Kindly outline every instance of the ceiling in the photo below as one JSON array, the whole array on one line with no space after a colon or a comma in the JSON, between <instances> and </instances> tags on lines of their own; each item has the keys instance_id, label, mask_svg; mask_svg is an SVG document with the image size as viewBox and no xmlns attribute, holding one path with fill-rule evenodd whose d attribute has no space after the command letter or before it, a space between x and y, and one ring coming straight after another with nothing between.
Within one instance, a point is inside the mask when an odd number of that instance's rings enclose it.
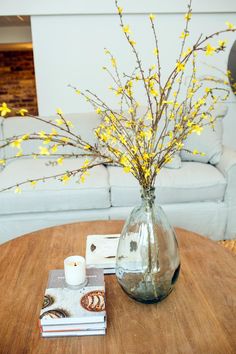
<instances>
[{"instance_id":1,"label":"ceiling","mask_svg":"<svg viewBox=\"0 0 236 354\"><path fill-rule=\"evenodd\" d=\"M0 16L0 27L17 26L30 26L30 16Z\"/></svg>"}]
</instances>

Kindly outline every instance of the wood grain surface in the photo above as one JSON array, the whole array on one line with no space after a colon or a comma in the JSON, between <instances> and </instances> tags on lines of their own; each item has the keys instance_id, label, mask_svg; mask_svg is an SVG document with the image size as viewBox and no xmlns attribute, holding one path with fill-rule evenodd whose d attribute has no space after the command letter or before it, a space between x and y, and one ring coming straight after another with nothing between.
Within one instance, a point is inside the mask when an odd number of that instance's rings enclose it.
<instances>
[{"instance_id":1,"label":"wood grain surface","mask_svg":"<svg viewBox=\"0 0 236 354\"><path fill-rule=\"evenodd\" d=\"M199 353L216 354L236 354L236 257L227 250L214 242L190 232L182 230L177 230L181 256L181 271L179 279L173 292L162 303L149 305L138 303L131 299L122 291L113 275L105 276L106 289L108 325L106 336L58 338L41 338L38 326L38 318L47 281L49 269L63 269L63 261L67 256L75 254L85 255L85 242L87 234L119 233L123 225L123 221L98 221L60 226L36 232L13 240L0 246L0 354L78 354L157 354L174 353L185 354Z\"/></svg>"}]
</instances>

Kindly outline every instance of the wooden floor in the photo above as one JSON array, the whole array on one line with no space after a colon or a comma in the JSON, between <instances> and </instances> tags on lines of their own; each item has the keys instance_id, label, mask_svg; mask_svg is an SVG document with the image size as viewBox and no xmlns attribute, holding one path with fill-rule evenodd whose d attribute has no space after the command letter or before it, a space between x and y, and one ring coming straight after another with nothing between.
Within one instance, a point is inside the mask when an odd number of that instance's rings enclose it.
<instances>
[{"instance_id":1,"label":"wooden floor","mask_svg":"<svg viewBox=\"0 0 236 354\"><path fill-rule=\"evenodd\" d=\"M235 254L236 254L236 240L226 240L224 241L219 241L219 245L220 244L226 248L230 250Z\"/></svg>"}]
</instances>

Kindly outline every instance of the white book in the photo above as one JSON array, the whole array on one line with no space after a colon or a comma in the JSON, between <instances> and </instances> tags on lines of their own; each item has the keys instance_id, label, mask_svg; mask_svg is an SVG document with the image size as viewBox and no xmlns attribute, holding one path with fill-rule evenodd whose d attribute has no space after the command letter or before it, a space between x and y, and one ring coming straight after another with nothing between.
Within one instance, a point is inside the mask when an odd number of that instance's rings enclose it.
<instances>
[{"instance_id":1,"label":"white book","mask_svg":"<svg viewBox=\"0 0 236 354\"><path fill-rule=\"evenodd\" d=\"M109 234L107 235L88 235L86 242L86 263L87 267L103 268L105 274L110 274L115 273L116 258L116 254L119 240L120 234Z\"/></svg>"},{"instance_id":2,"label":"white book","mask_svg":"<svg viewBox=\"0 0 236 354\"><path fill-rule=\"evenodd\" d=\"M65 282L64 270L56 270L50 271L48 284L45 292L43 306L40 313L40 326L51 325L73 325L95 323L100 323L104 324L106 319L105 302L105 287L103 270L99 269L91 268L86 270L86 275L87 283L84 287L77 289L69 288Z\"/></svg>"},{"instance_id":3,"label":"white book","mask_svg":"<svg viewBox=\"0 0 236 354\"><path fill-rule=\"evenodd\" d=\"M74 324L54 325L42 325L41 327L41 331L44 332L64 331L71 331L90 330L96 330L105 329L107 325L106 321L102 322L96 323L82 323Z\"/></svg>"},{"instance_id":4,"label":"white book","mask_svg":"<svg viewBox=\"0 0 236 354\"><path fill-rule=\"evenodd\" d=\"M41 333L42 337L57 337L74 336L82 336L101 335L105 335L106 331L105 329L100 329L102 330L90 330L72 331L63 331L47 332L43 332Z\"/></svg>"}]
</instances>

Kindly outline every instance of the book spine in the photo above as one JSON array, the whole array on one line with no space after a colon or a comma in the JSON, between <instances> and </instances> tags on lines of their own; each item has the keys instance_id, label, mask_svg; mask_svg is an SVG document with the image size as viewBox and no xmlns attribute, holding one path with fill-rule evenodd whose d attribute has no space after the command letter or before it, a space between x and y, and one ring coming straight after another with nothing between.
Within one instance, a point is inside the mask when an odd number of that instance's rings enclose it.
<instances>
[{"instance_id":1,"label":"book spine","mask_svg":"<svg viewBox=\"0 0 236 354\"><path fill-rule=\"evenodd\" d=\"M41 331L45 332L64 331L70 331L89 330L94 330L105 329L106 327L106 322L102 323L83 324L72 325L60 326L53 326L55 325L49 326L41 326Z\"/></svg>"},{"instance_id":2,"label":"book spine","mask_svg":"<svg viewBox=\"0 0 236 354\"><path fill-rule=\"evenodd\" d=\"M90 323L104 323L105 319L105 315L104 314L101 316L85 317L73 318L68 318L50 319L45 320L41 319L40 321L40 325L42 326L59 325L70 325L68 324L74 325Z\"/></svg>"},{"instance_id":3,"label":"book spine","mask_svg":"<svg viewBox=\"0 0 236 354\"><path fill-rule=\"evenodd\" d=\"M93 330L87 331L89 330L83 331L85 330L77 331L70 331L66 332L62 331L56 331L48 333L44 332L41 333L41 336L44 337L55 337L72 336L82 336L99 335L103 335L106 333L105 329L101 330Z\"/></svg>"}]
</instances>

